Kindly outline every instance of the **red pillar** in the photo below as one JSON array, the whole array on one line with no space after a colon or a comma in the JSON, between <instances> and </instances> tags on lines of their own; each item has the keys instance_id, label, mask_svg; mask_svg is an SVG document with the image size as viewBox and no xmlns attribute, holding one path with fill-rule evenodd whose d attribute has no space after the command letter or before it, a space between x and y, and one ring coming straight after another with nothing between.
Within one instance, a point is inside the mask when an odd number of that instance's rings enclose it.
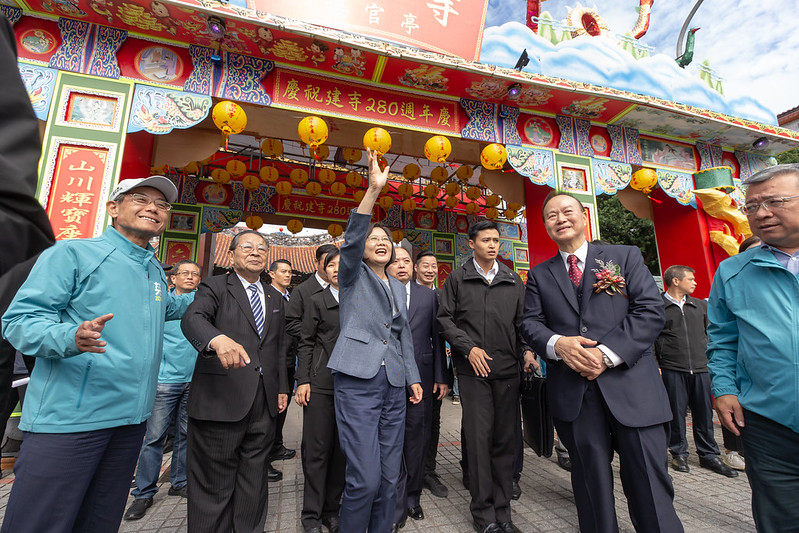
<instances>
[{"instance_id":1,"label":"red pillar","mask_svg":"<svg viewBox=\"0 0 799 533\"><path fill-rule=\"evenodd\" d=\"M527 219L529 265L532 267L554 256L558 249L556 244L549 237L544 226L542 218L542 211L543 203L547 195L552 189L547 186L534 185L530 180L525 178L526 215Z\"/></svg>"},{"instance_id":2,"label":"red pillar","mask_svg":"<svg viewBox=\"0 0 799 533\"><path fill-rule=\"evenodd\" d=\"M121 168L119 181L130 178L141 178L149 176L151 167L155 136L145 131L142 131L126 135Z\"/></svg>"}]
</instances>

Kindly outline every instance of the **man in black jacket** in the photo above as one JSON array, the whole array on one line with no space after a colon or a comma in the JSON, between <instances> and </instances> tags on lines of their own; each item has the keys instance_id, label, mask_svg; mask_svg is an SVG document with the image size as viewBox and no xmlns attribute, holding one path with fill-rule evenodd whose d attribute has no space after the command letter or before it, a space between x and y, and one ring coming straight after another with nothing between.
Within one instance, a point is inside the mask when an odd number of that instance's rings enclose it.
<instances>
[{"instance_id":1,"label":"man in black jacket","mask_svg":"<svg viewBox=\"0 0 799 533\"><path fill-rule=\"evenodd\" d=\"M730 468L721 461L719 449L714 436L710 381L707 365L707 302L691 297L696 287L694 269L681 265L673 265L666 270L663 279L667 289L663 296L666 319L664 327L655 343L655 351L673 414L673 418L669 425L669 450L672 455L671 467L678 472L689 472L688 458L688 445L686 437L686 413L689 406L692 413L694 439L701 466L728 477L737 477L738 472Z\"/></svg>"},{"instance_id":2,"label":"man in black jacket","mask_svg":"<svg viewBox=\"0 0 799 533\"><path fill-rule=\"evenodd\" d=\"M441 295L438 318L442 333L451 346L453 360L458 374L462 403L464 437L469 450L468 467L470 474L471 511L476 531L484 533L511 533L520 531L512 524L510 509L514 458L516 449L516 429L519 401L520 363L527 372L538 365L532 352L523 340L519 331L524 305L524 286L519 276L496 259L499 247L499 230L494 222L482 220L469 228L469 245L473 250L474 256L447 278Z\"/></svg>"}]
</instances>

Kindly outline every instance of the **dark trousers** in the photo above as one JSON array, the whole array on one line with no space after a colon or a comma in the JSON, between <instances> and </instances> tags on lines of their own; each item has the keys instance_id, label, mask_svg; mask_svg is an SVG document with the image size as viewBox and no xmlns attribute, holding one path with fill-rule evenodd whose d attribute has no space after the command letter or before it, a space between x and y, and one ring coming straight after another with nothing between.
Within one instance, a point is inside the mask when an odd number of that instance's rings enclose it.
<instances>
[{"instance_id":1,"label":"dark trousers","mask_svg":"<svg viewBox=\"0 0 799 533\"><path fill-rule=\"evenodd\" d=\"M797 506L797 493L799 493L799 466L795 458L799 445L799 434L785 426L748 410L744 410L745 427L741 429L746 460L746 472L752 491L752 511L757 531L761 533L799 533L799 506Z\"/></svg>"},{"instance_id":2,"label":"dark trousers","mask_svg":"<svg viewBox=\"0 0 799 533\"><path fill-rule=\"evenodd\" d=\"M519 413L519 376L503 379L487 379L471 376L459 375L459 383L463 412L463 435L468 448L469 487L472 500L470 509L474 520L481 526L494 522L507 522L511 520L510 505L514 459L516 451L516 426Z\"/></svg>"},{"instance_id":3,"label":"dark trousers","mask_svg":"<svg viewBox=\"0 0 799 533\"><path fill-rule=\"evenodd\" d=\"M708 373L694 373L674 371L662 369L662 377L668 396L673 418L669 425L669 450L672 456L688 455L688 444L686 436L686 422L687 408L691 408L693 427L693 434L697 452L700 457L719 455L719 449L714 436L713 419L712 396L710 385L710 378Z\"/></svg>"},{"instance_id":4,"label":"dark trousers","mask_svg":"<svg viewBox=\"0 0 799 533\"><path fill-rule=\"evenodd\" d=\"M391 531L396 501L396 486L400 471L405 421L406 388L391 386L386 376L385 368L381 367L377 374L371 379L361 379L341 373L334 373L335 408L341 446L346 458L345 488L341 504L340 517L340 531L348 533L363 533L367 531L381 533Z\"/></svg>"},{"instance_id":5,"label":"dark trousers","mask_svg":"<svg viewBox=\"0 0 799 533\"><path fill-rule=\"evenodd\" d=\"M322 526L322 519L338 516L341 497L344 489L345 458L340 446L335 414L334 399L333 394L324 394L312 391L308 405L303 408L303 433L301 445L302 466L304 478L303 505L301 515L301 523L305 530Z\"/></svg>"},{"instance_id":6,"label":"dark trousers","mask_svg":"<svg viewBox=\"0 0 799 533\"><path fill-rule=\"evenodd\" d=\"M264 389L262 384L257 390L253 405L248 413L242 420L235 422L206 421L189 417L187 451L188 495L188 530L193 532L246 533L262 533L267 515L267 470L269 449L274 437L274 419L268 411Z\"/></svg>"},{"instance_id":7,"label":"dark trousers","mask_svg":"<svg viewBox=\"0 0 799 533\"><path fill-rule=\"evenodd\" d=\"M554 420L559 437L568 449L572 466L571 477L581 533L618 533L613 491L613 475L611 464L615 449L619 454L621 479L633 526L637 532L656 533L678 533L684 531L673 507L674 492L663 455L667 445L667 430L665 424L639 428L624 426L617 421L609 410L595 381L591 381L586 389L579 414L573 422Z\"/></svg>"},{"instance_id":8,"label":"dark trousers","mask_svg":"<svg viewBox=\"0 0 799 533\"><path fill-rule=\"evenodd\" d=\"M425 461L424 476L436 474L436 463L437 449L439 444L441 416L441 409L443 400L437 398L437 392L435 397L433 398L432 405L430 435Z\"/></svg>"},{"instance_id":9,"label":"dark trousers","mask_svg":"<svg viewBox=\"0 0 799 533\"><path fill-rule=\"evenodd\" d=\"M49 533L118 531L124 510L130 485L145 431L145 423L77 433L37 433L25 432L20 454L14 468L16 476L9 499L1 532L6 533Z\"/></svg>"},{"instance_id":10,"label":"dark trousers","mask_svg":"<svg viewBox=\"0 0 799 533\"><path fill-rule=\"evenodd\" d=\"M419 404L406 403L406 418L404 435L403 458L400 474L397 486L397 498L394 523L401 523L408 509L419 505L423 482L424 468L426 459L425 455L428 447L432 414L432 396L426 396Z\"/></svg>"},{"instance_id":11,"label":"dark trousers","mask_svg":"<svg viewBox=\"0 0 799 533\"><path fill-rule=\"evenodd\" d=\"M291 395L289 395L289 400L286 409L282 412L277 414L275 424L275 432L274 443L271 451L277 451L284 445L283 434L283 427L284 427L288 409L291 403ZM294 386L295 367L293 365L287 367L287 375L290 389L293 390Z\"/></svg>"}]
</instances>

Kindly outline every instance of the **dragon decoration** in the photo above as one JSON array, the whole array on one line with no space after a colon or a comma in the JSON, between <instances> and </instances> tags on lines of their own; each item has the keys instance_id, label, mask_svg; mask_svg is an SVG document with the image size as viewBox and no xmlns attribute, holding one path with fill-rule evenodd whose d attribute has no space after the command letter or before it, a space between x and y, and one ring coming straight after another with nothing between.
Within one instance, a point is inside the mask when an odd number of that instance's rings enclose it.
<instances>
[{"instance_id":1,"label":"dragon decoration","mask_svg":"<svg viewBox=\"0 0 799 533\"><path fill-rule=\"evenodd\" d=\"M578 2L576 7L571 9L566 19L566 23L573 28L570 36L575 37L582 35L598 36L609 34L609 28L605 20L600 16L595 8L582 7ZM655 0L639 0L639 15L636 23L632 30L632 37L637 40L644 36L649 29L651 9ZM541 13L541 4L546 0L527 0L527 11L526 24L533 31L537 33L537 20Z\"/></svg>"}]
</instances>

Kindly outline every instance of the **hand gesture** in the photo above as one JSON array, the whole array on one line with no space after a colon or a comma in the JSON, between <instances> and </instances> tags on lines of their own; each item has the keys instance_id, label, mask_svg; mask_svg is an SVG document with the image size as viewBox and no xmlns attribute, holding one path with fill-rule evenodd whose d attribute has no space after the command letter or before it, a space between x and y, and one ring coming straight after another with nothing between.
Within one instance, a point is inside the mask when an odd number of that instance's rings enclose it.
<instances>
[{"instance_id":1,"label":"hand gesture","mask_svg":"<svg viewBox=\"0 0 799 533\"><path fill-rule=\"evenodd\" d=\"M287 408L288 404L288 394L278 394L278 412L281 413Z\"/></svg>"},{"instance_id":2,"label":"hand gesture","mask_svg":"<svg viewBox=\"0 0 799 533\"><path fill-rule=\"evenodd\" d=\"M413 404L417 404L421 402L423 394L422 388L419 383L415 383L410 385L412 395L408 400Z\"/></svg>"},{"instance_id":3,"label":"hand gesture","mask_svg":"<svg viewBox=\"0 0 799 533\"><path fill-rule=\"evenodd\" d=\"M732 432L736 436L740 435L739 427L745 427L743 412L737 396L732 394L729 394L720 396L715 399L715 409L722 425Z\"/></svg>"},{"instance_id":4,"label":"hand gesture","mask_svg":"<svg viewBox=\"0 0 799 533\"><path fill-rule=\"evenodd\" d=\"M84 321L78 328L75 335L75 340L77 348L82 352L105 353L106 342L99 339L105 323L113 318L113 314L109 313L101 316L90 321Z\"/></svg>"},{"instance_id":5,"label":"hand gesture","mask_svg":"<svg viewBox=\"0 0 799 533\"><path fill-rule=\"evenodd\" d=\"M374 152L367 148L368 168L368 189L380 191L387 182L389 174L389 166L387 165L381 171L380 166L380 157L378 153Z\"/></svg>"},{"instance_id":6,"label":"hand gesture","mask_svg":"<svg viewBox=\"0 0 799 533\"><path fill-rule=\"evenodd\" d=\"M310 399L311 392L311 388L310 384L304 384L298 385L295 394L295 400L298 405L303 406L307 406Z\"/></svg>"},{"instance_id":7,"label":"hand gesture","mask_svg":"<svg viewBox=\"0 0 799 533\"><path fill-rule=\"evenodd\" d=\"M478 347L473 347L468 354L468 360L477 375L481 377L487 377L491 370L487 362L493 360L484 350Z\"/></svg>"},{"instance_id":8,"label":"hand gesture","mask_svg":"<svg viewBox=\"0 0 799 533\"><path fill-rule=\"evenodd\" d=\"M596 345L596 341L580 336L575 336L571 337L562 337L557 340L554 346L555 353L571 368L585 377L593 376L596 377L595 372L603 368L601 352L588 350L585 346L592 347Z\"/></svg>"},{"instance_id":9,"label":"hand gesture","mask_svg":"<svg viewBox=\"0 0 799 533\"><path fill-rule=\"evenodd\" d=\"M523 355L524 361L523 371L527 373L531 373L540 369L540 365L534 353L530 350L526 350Z\"/></svg>"},{"instance_id":10,"label":"hand gesture","mask_svg":"<svg viewBox=\"0 0 799 533\"><path fill-rule=\"evenodd\" d=\"M239 367L243 367L250 363L250 359L244 348L226 335L219 335L210 342L209 347L216 352L222 366L226 369Z\"/></svg>"},{"instance_id":11,"label":"hand gesture","mask_svg":"<svg viewBox=\"0 0 799 533\"><path fill-rule=\"evenodd\" d=\"M438 392L436 399L440 400L444 398L447 394L449 390L448 384L443 383L434 383L433 392L434 396Z\"/></svg>"}]
</instances>

